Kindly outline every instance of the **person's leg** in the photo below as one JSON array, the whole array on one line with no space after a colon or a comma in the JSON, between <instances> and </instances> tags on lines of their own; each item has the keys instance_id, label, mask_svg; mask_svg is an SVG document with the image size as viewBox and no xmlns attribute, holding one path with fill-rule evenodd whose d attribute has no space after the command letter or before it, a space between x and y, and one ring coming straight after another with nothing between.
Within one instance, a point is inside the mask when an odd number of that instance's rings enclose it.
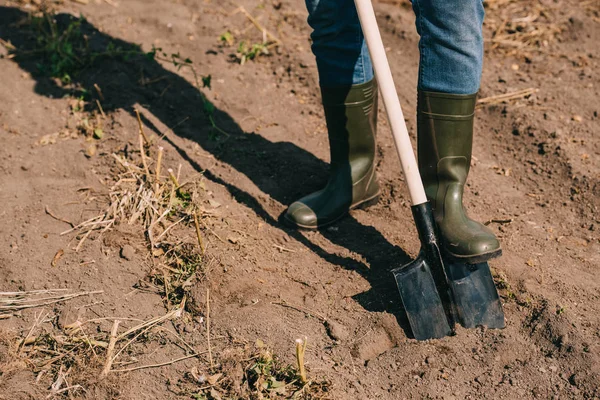
<instances>
[{"instance_id":1,"label":"person's leg","mask_svg":"<svg viewBox=\"0 0 600 400\"><path fill-rule=\"evenodd\" d=\"M353 0L306 0L309 16L308 22L314 31L311 35L318 68L331 154L330 177L326 187L295 202L289 207L284 216L284 221L292 226L310 229L322 227L334 222L345 215L349 209L376 201L380 192L375 173L375 138L377 114L377 87L373 78L373 70Z\"/></svg>"},{"instance_id":2,"label":"person's leg","mask_svg":"<svg viewBox=\"0 0 600 400\"><path fill-rule=\"evenodd\" d=\"M420 54L418 89L422 91L438 92L469 95L476 93L479 89L483 59L483 40L482 27L484 16L484 10L482 0L412 0L416 18L416 25L420 38L419 44Z\"/></svg>"},{"instance_id":3,"label":"person's leg","mask_svg":"<svg viewBox=\"0 0 600 400\"><path fill-rule=\"evenodd\" d=\"M373 80L373 70L367 47L362 32L353 0L306 0L306 5L309 13L308 22L313 30L311 37L313 43L312 50L316 58L321 87L335 87L361 84Z\"/></svg>"},{"instance_id":4,"label":"person's leg","mask_svg":"<svg viewBox=\"0 0 600 400\"><path fill-rule=\"evenodd\" d=\"M482 71L483 47L482 27L484 12L482 0L413 0L417 29L421 37L419 42L420 56L417 117L418 129L418 151L419 167L427 195L432 204L436 221L439 227L445 252L457 259L472 263L485 261L501 254L500 244L491 230L467 216L463 207L462 198L471 160L474 113Z\"/></svg>"}]
</instances>

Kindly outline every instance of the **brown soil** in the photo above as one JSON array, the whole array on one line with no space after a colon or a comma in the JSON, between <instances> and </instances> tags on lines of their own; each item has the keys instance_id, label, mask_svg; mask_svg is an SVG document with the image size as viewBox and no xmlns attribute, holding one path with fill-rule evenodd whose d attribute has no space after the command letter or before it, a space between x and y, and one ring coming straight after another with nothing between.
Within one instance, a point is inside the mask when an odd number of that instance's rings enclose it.
<instances>
[{"instance_id":1,"label":"brown soil","mask_svg":"<svg viewBox=\"0 0 600 400\"><path fill-rule=\"evenodd\" d=\"M489 224L502 240L504 255L491 263L505 306L507 327L500 331L459 329L456 336L424 343L412 340L390 270L415 256L419 246L412 223L409 201L384 114L380 113L378 174L385 193L377 206L356 211L335 226L319 232L295 232L277 221L288 204L326 182L328 150L314 59L311 55L303 1L195 1L89 0L89 4L67 3L59 7L60 18L71 19L80 13L86 17L85 30L96 44L113 41L124 49L139 44L148 52L154 45L192 59L199 74L212 76L212 89L201 90L215 105L215 123L230 136L216 133L202 111L202 103L191 70L152 60L105 60L75 76L73 85L92 91L95 83L103 90L102 105L108 119L94 156L86 158L87 139L56 136L55 143L40 145L42 137L73 129L70 90L38 72L35 57L12 58L0 45L0 197L3 204L0 237L0 291L48 289L101 290L105 293L44 307L49 316L41 328L51 333L68 307L75 308L83 319L129 317L144 320L166 314L161 295L133 288L151 272L153 262L143 231L123 223L101 237L94 233L77 253L75 234L59 235L70 227L47 214L45 209L76 224L101 213L116 162L111 155L137 148L137 122L133 109L139 107L146 130L155 138L164 132L165 166L182 165L181 176L203 183L206 192L202 202L211 215L202 230L211 260L206 279L191 288L191 305L204 313L206 288L210 288L213 355L225 360L233 347L261 340L287 363L294 363L294 340L308 337L306 360L309 378L331 381L331 399L469 398L600 398L600 141L598 134L600 46L600 18L597 3L565 0L523 2L511 19L525 16L538 6L547 9L537 29L559 28L539 42L520 48L488 40L481 94L483 98L527 88L539 89L533 95L479 108L473 166L465 201L471 215ZM160 368L114 374L100 383L94 378L104 362L102 357L75 366L70 385L81 384L86 391L75 391L72 398L166 399L191 397L177 390L193 368L210 370L204 355ZM418 51L412 11L401 1L378 1L376 9L411 134L415 132L415 91ZM24 338L42 309L31 309L0 320L0 399L46 398L55 376L39 376L10 349L16 338ZM242 37L259 43L261 35L241 12L232 13L240 4L283 41L282 46L241 65L232 55ZM25 48L30 39L20 23L32 7L14 1L0 0L0 39ZM170 337L134 345L139 364L161 363L187 354ZM168 323L196 350L206 351L205 321L190 318ZM487 12L486 37L502 31L507 9L491 5ZM185 224L175 232L184 241L195 243L194 224ZM237 44L227 48L218 39L227 30L232 32ZM110 333L111 319L97 326L99 332ZM124 245L134 246L135 254L121 257ZM54 267L50 264L59 248L65 251Z\"/></svg>"}]
</instances>

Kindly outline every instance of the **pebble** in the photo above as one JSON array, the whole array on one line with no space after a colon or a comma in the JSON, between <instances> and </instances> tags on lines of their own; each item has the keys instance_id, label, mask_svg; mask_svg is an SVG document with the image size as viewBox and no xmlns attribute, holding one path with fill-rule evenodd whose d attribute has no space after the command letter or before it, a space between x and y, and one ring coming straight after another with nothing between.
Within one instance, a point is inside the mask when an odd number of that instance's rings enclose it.
<instances>
[{"instance_id":1,"label":"pebble","mask_svg":"<svg viewBox=\"0 0 600 400\"><path fill-rule=\"evenodd\" d=\"M134 257L135 253L135 249L130 245L126 245L121 248L120 255L123 258L129 261L131 261Z\"/></svg>"},{"instance_id":2,"label":"pebble","mask_svg":"<svg viewBox=\"0 0 600 400\"><path fill-rule=\"evenodd\" d=\"M550 365L549 370L553 372L557 372L558 368L555 366L551 366Z\"/></svg>"}]
</instances>

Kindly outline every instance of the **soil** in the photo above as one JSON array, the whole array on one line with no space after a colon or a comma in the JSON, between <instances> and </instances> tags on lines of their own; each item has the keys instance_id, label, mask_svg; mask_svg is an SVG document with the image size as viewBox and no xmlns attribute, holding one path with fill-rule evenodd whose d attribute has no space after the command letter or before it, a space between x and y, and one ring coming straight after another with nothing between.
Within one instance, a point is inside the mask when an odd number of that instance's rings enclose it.
<instances>
[{"instance_id":1,"label":"soil","mask_svg":"<svg viewBox=\"0 0 600 400\"><path fill-rule=\"evenodd\" d=\"M206 289L210 289L212 351L215 358L224 357L234 344L263 342L286 363L293 364L296 338L308 338L306 361L309 377L328 380L333 399L600 398L600 139L598 135L599 96L600 22L597 3L566 0L524 2L519 18L537 7L548 7L550 24L559 30L540 45L523 48L496 46L491 37L503 20L502 9L489 7L486 25L486 56L480 98L532 88L538 91L526 97L478 108L473 166L465 196L466 207L474 218L488 223L502 241L503 257L490 262L506 312L505 330L458 329L456 336L424 342L412 340L395 284L389 271L413 258L419 250L407 193L384 114L380 109L377 170L383 191L382 200L367 210L357 210L331 228L318 232L297 232L282 225L278 219L292 201L323 186L327 178L328 147L314 59L312 55L304 1L89 0L89 5L71 1L58 6L59 17L67 21L85 15L84 27L93 44L112 42L125 49L158 47L191 59L199 74L212 77L211 87L201 91L215 105L214 122L229 135L216 133L205 113L191 70L155 60L104 60L74 77L72 86L92 90L95 83L102 89L102 106L108 121L93 155L88 150L91 141L80 135L57 135L73 128L70 89L39 73L35 57L14 58L0 45L0 198L3 204L0 232L0 291L66 289L105 292L44 307L55 318L74 309L86 319L107 318L98 331L110 332L112 316L146 319L166 314L161 295L137 289L152 268L152 257L142 230L123 223L104 235L93 234L77 252L75 234L60 235L70 227L44 210L77 224L100 213L116 166L112 154L137 147L138 128L134 108L140 109L145 128L155 139L164 134L165 165L181 169L181 176L202 183L206 193L203 204L210 213L202 229L211 263L207 278L190 289L192 306L205 311ZM414 140L418 48L413 13L405 1L375 1L376 11L411 134ZM116 374L99 383L90 377L79 377L86 391L77 391L72 398L166 399L191 397L175 389L193 367L208 371L208 360L192 358L163 367ZM0 399L45 399L54 380L37 375L25 365L11 363L8 341L0 341ZM20 22L34 6L21 2L0 0L0 39L25 48L30 40ZM242 12L234 12L241 5L283 44L242 65L235 55L238 41L260 42L262 36ZM136 347L140 364L162 363L186 354L172 343L148 341ZM195 350L206 351L206 320L192 319L168 322ZM2 336L24 338L41 310L32 308L0 320ZM194 243L196 233L191 223L176 230L182 240ZM218 37L230 30L237 43L228 47ZM49 316L46 329L56 329L60 322ZM52 266L51 262L61 248L65 254Z\"/></svg>"}]
</instances>

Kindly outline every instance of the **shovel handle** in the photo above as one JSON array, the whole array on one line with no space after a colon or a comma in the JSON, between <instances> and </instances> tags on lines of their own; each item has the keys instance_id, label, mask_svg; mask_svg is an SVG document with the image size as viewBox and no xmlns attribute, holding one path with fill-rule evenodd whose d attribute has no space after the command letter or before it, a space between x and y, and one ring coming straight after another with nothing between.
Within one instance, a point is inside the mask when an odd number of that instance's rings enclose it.
<instances>
[{"instance_id":1,"label":"shovel handle","mask_svg":"<svg viewBox=\"0 0 600 400\"><path fill-rule=\"evenodd\" d=\"M354 0L362 28L372 60L377 81L393 136L395 145L405 177L413 206L419 205L428 202L420 176L417 163L407 129L385 50L377 23L371 0Z\"/></svg>"}]
</instances>

